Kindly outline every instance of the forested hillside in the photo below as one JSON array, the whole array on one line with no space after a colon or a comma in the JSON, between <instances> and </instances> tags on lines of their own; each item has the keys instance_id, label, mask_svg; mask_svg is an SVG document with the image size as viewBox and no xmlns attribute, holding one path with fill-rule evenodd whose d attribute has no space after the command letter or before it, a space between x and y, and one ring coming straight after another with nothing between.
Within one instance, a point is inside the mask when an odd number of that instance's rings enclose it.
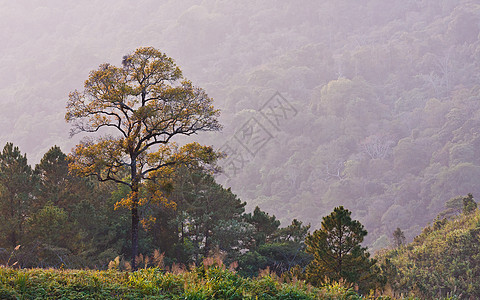
<instances>
[{"instance_id":1,"label":"forested hillside","mask_svg":"<svg viewBox=\"0 0 480 300\"><path fill-rule=\"evenodd\" d=\"M119 63L119 58L140 46L154 46L174 58L186 76L204 88L222 111L223 133L213 133L202 141L231 153L230 158L243 155L233 171L228 157L223 165L226 173L217 179L245 201L249 210L256 206L277 216L285 227L294 217L318 229L322 217L339 205L347 207L369 232L366 241L374 250L388 245L391 234L399 226L410 240L442 210L445 202L453 196L471 193L480 195L480 136L479 74L480 62L480 5L472 0L365 1L341 0L292 2L262 1L223 2L219 1L120 1L67 2L0 1L0 35L2 42L0 61L1 144L11 141L25 151L35 164L54 143L68 153L77 140L68 140L68 128L63 119L68 93L81 85L90 70L104 62ZM238 139L253 122L261 127L264 139L253 151ZM278 101L289 109L272 121L266 110L273 101ZM269 101L277 90L281 96Z\"/></svg>"}]
</instances>

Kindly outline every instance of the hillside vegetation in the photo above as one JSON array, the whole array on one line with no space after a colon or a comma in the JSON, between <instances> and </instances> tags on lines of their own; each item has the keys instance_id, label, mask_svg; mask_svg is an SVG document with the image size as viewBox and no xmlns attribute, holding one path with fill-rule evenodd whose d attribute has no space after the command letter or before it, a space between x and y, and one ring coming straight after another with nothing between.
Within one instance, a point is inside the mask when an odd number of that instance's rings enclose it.
<instances>
[{"instance_id":1,"label":"hillside vegetation","mask_svg":"<svg viewBox=\"0 0 480 300\"><path fill-rule=\"evenodd\" d=\"M0 267L0 299L58 298L299 299L354 299L367 292L350 268L350 284L331 283L331 279L348 280L345 275L322 276L329 265L313 268L332 247L321 247L325 242L343 238L327 238L328 231L311 238L323 225L321 219L336 207L346 208L359 227L351 235L362 236L355 245L340 244L355 251L350 260L369 268L364 275L374 274L377 292L393 297L480 299L480 214L472 197L480 195L480 4L473 0L418 0L400 1L308 0L301 3L251 0L236 3L213 0L193 1L108 1L89 3L1 1L0 34L3 46L0 50L0 127L0 145L5 145L0 155L0 263L9 267ZM175 59L187 77L200 86L215 100L212 107L221 109L222 133L212 132L195 140L221 151L227 156L206 168L174 167L140 191L110 184L73 174L70 149L78 140L68 139L64 116L68 95L100 64L119 65L124 54L123 66L128 69L129 53L142 46L153 46ZM138 259L145 268L136 272L72 270L118 268L131 252L133 270ZM232 271L219 264L201 264L214 253L220 253ZM111 155L124 142L95 147L98 154ZM111 170L119 176L115 182L130 179L120 168L130 165L122 162ZM311 270L319 273L315 289L294 278L312 280ZM161 257L170 271L154 266L148 255ZM191 141L190 137L176 138L170 137L177 147ZM135 223L129 228L130 199ZM153 155L139 164L149 163L164 156ZM375 258L370 261L370 254L385 248ZM137 212L136 202L146 204ZM88 167L82 175L92 175ZM101 170L96 175L112 175ZM345 257L340 253L338 267ZM39 267L56 269L24 269Z\"/></svg>"},{"instance_id":2,"label":"hillside vegetation","mask_svg":"<svg viewBox=\"0 0 480 300\"><path fill-rule=\"evenodd\" d=\"M449 295L455 295L462 299L478 299L480 295L480 246L480 209L468 214L463 214L452 219L437 219L430 225L423 229L422 233L415 238L413 242L405 246L384 252L377 256L387 279L387 289L398 295L414 294L423 298L428 299Z\"/></svg>"},{"instance_id":3,"label":"hillside vegetation","mask_svg":"<svg viewBox=\"0 0 480 300\"><path fill-rule=\"evenodd\" d=\"M381 250L371 261L365 248L361 248L359 244L366 233L360 223L344 217L351 213L340 207L323 219L322 232L318 230L306 237L307 250L302 245L308 228L297 221L285 228L277 228L279 222L257 208L254 214L245 214L245 220L252 221L263 230L253 232L257 246L238 256L234 250L210 252L211 256L193 253L188 269L185 264L172 262L173 257L168 257L156 250L151 257L142 255L136 258L137 265L142 269L131 273L131 265L119 256L108 263L108 270L64 270L65 264L79 266L82 261L90 264L104 260L107 254L86 256L84 252L72 253L53 244L38 244L39 236L35 245L18 246L5 256L0 267L0 299L13 299L61 298L70 299L298 299L477 299L480 295L480 286L477 279L480 275L480 211L471 195L453 198L446 203L446 210L411 243L405 246L403 234L400 229L396 229L398 239L396 248ZM335 276L338 258L325 259L339 251L336 247L347 249L340 261L344 264L342 273ZM58 269L22 269L23 264L54 265L62 262ZM56 219L48 216L53 207L49 204L42 214L54 224ZM188 253L188 242L178 251ZM228 263L235 257L239 259L226 268L224 261ZM338 222L340 230L326 226ZM274 233L266 236L268 226ZM307 253L314 253L313 262ZM351 238L357 235L361 238L355 241ZM343 246L337 243L343 239ZM114 248L105 252L113 252Z\"/></svg>"}]
</instances>

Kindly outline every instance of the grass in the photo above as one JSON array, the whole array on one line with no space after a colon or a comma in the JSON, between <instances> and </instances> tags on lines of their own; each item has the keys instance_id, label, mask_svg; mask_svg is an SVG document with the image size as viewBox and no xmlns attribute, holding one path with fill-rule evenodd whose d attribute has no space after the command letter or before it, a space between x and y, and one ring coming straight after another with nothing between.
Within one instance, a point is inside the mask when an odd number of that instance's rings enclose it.
<instances>
[{"instance_id":1,"label":"grass","mask_svg":"<svg viewBox=\"0 0 480 300\"><path fill-rule=\"evenodd\" d=\"M300 280L293 279L286 281L268 271L263 271L258 278L246 278L239 275L232 269L227 269L222 263L205 264L198 267L192 267L188 270L178 267L166 272L159 268L147 268L132 272L115 269L101 271L97 270L29 269L22 269L0 266L0 299L134 299L250 299L254 300L269 299L279 299L284 300L303 299L358 300L362 299L383 300L394 300L387 296L359 296L349 284L332 282L328 285L320 288L313 287ZM414 297L401 298L403 300L414 300ZM444 299L457 299L453 297Z\"/></svg>"},{"instance_id":2,"label":"grass","mask_svg":"<svg viewBox=\"0 0 480 300\"><path fill-rule=\"evenodd\" d=\"M228 270L223 266L213 265L206 267L193 267L189 270L175 273L162 271L157 268L142 269L135 272L83 270L35 269L16 269L4 267L0 267L0 299L286 299L362 299L351 290L341 286L321 289L314 288L301 281L284 283L276 276L267 272L257 278L243 278L232 270Z\"/></svg>"}]
</instances>

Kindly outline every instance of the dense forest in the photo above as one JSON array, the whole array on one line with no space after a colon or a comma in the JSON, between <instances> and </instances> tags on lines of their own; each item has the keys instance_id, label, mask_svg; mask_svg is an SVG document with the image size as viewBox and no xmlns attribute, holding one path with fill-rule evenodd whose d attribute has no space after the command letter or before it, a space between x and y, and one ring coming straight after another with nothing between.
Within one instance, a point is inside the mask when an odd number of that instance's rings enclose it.
<instances>
[{"instance_id":1,"label":"dense forest","mask_svg":"<svg viewBox=\"0 0 480 300\"><path fill-rule=\"evenodd\" d=\"M176 170L170 185L164 186L170 202L142 206L141 215L144 221L140 235L140 253L136 260L139 271L132 273L129 258L131 246L128 238L130 229L128 209L117 205L130 193L125 187L73 175L68 169L68 157L57 147L52 147L35 167L31 168L18 148L9 142L0 154L1 211L0 244L0 297L7 299L46 297L92 297L112 300L120 295L136 298L150 297L181 299L195 295L201 299L215 299L222 296L231 299L343 299L364 299L362 295L369 295L370 299L394 299L409 295L411 299L444 299L470 299L480 296L479 276L480 210L472 195L453 197L446 202L442 211L411 243L407 243L403 231L398 227L391 236L392 244L371 256L361 244L368 235L362 224L350 218L351 212L340 206L322 220L322 229L313 231L298 220L283 228L274 216L256 207L252 213L245 213L245 202L219 184L207 172L180 167ZM77 268L109 271L63 271ZM335 268L340 261L345 267L340 272ZM46 269L28 269L41 266Z\"/></svg>"},{"instance_id":2,"label":"dense forest","mask_svg":"<svg viewBox=\"0 0 480 300\"><path fill-rule=\"evenodd\" d=\"M318 229L321 218L339 204L348 207L370 232L366 241L374 250L386 246L393 229L401 227L409 241L442 210L443 203L454 196L469 193L478 194L477 125L479 6L473 0L387 2L372 0L363 2L345 1L307 1L303 4L248 1L239 5L215 1L154 3L149 1L133 4L128 1L104 2L93 5L58 2L33 6L21 1L4 3L2 11L1 87L0 96L3 104L0 142L14 141L36 164L52 145L58 144L66 154L77 141L68 139L68 128L63 119L66 96L85 79L89 71L105 61L118 63L121 56L132 51L140 45L155 46L175 58L187 76L207 91L221 110L222 133L212 133L200 140L226 150L244 151L242 164L218 180L246 202L248 212L257 206L274 214L286 226L296 217ZM245 150L234 137L252 117L264 126L271 138L253 155ZM277 91L298 113L281 119L275 127L260 114L262 107Z\"/></svg>"},{"instance_id":3,"label":"dense forest","mask_svg":"<svg viewBox=\"0 0 480 300\"><path fill-rule=\"evenodd\" d=\"M345 1L335 5L323 4L324 16L312 19L324 25L305 24L302 38L310 41L316 37L319 41L288 52L261 65L243 79L235 78L234 83L245 82L248 88L228 92L226 107L236 107L234 122L239 125L250 117L248 110L260 106L243 106L252 98L267 101L270 95L261 88L267 86L285 92L285 96L299 111L298 115L283 122L275 137L234 177L224 181L247 202L273 212L282 220L298 216L317 229L320 217L340 203L352 210L357 218L370 230L368 241L373 249L384 247L395 228L401 227L409 241L443 209L444 202L456 195L479 192L477 152L478 78L478 62L479 6L469 1L413 1L396 5L370 1L371 6L353 1ZM294 15L304 15L318 10L291 5L280 20L292 20ZM301 37L293 34L288 44L295 43ZM289 32L285 23L282 33Z\"/></svg>"}]
</instances>

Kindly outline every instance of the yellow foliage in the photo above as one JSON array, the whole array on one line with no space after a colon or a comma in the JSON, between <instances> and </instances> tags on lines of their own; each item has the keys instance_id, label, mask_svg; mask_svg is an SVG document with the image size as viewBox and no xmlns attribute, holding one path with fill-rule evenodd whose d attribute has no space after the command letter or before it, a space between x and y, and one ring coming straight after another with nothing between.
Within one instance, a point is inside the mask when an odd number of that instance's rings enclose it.
<instances>
[{"instance_id":1,"label":"yellow foliage","mask_svg":"<svg viewBox=\"0 0 480 300\"><path fill-rule=\"evenodd\" d=\"M149 231L154 224L155 224L156 220L156 218L152 216L147 216L149 217L143 218L140 221L142 225L143 228L148 231L148 229Z\"/></svg>"},{"instance_id":2,"label":"yellow foliage","mask_svg":"<svg viewBox=\"0 0 480 300\"><path fill-rule=\"evenodd\" d=\"M115 203L114 209L116 210L122 207L124 207L130 209L135 208L133 207L138 207L139 203L138 194L138 192L131 192L126 196L128 197L123 198L119 201Z\"/></svg>"}]
</instances>

